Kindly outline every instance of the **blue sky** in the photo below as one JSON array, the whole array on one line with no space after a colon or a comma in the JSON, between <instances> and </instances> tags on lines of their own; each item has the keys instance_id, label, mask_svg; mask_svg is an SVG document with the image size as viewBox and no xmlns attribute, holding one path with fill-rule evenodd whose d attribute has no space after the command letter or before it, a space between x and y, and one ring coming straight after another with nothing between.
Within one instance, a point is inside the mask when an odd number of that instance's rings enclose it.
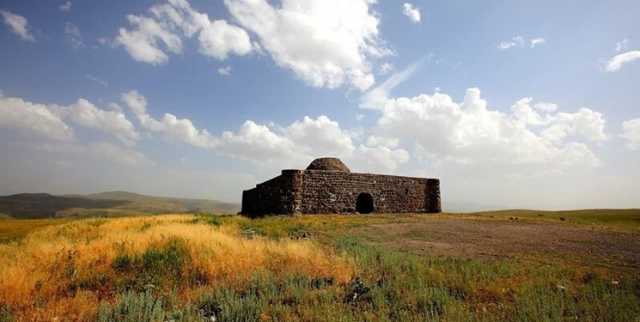
<instances>
[{"instance_id":1,"label":"blue sky","mask_svg":"<svg viewBox=\"0 0 640 322\"><path fill-rule=\"evenodd\" d=\"M317 0L135 1L90 2L86 1L6 1L1 1L0 58L0 144L3 150L0 194L34 191L57 193L81 193L119 189L146 193L239 201L242 190L275 175L283 168L302 168L316 156L333 155L343 158L354 170L442 178L444 203L540 208L637 207L640 152L640 112L638 108L640 73L640 4L636 1L480 1L321 1Z\"/></svg>"}]
</instances>

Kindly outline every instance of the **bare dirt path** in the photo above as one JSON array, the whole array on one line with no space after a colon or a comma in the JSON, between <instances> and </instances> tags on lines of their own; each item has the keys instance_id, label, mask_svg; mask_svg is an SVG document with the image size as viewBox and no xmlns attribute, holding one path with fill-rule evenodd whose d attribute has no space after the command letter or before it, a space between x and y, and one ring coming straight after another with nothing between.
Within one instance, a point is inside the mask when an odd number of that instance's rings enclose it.
<instances>
[{"instance_id":1,"label":"bare dirt path","mask_svg":"<svg viewBox=\"0 0 640 322\"><path fill-rule=\"evenodd\" d=\"M524 257L542 260L559 259L577 262L589 266L613 267L640 271L640 234L633 232L617 231L594 226L531 220L487 219L482 218L448 215L435 215L433 216L415 216L407 217L394 223L372 224L356 229L356 233L374 242L399 249L420 253L471 258L519 258Z\"/></svg>"}]
</instances>

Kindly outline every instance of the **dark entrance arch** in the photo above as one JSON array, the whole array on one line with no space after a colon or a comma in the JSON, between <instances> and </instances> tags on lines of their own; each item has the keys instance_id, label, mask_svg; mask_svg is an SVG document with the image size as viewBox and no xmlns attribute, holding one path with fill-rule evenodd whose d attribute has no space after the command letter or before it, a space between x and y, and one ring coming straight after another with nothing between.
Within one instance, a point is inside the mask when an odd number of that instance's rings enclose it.
<instances>
[{"instance_id":1,"label":"dark entrance arch","mask_svg":"<svg viewBox=\"0 0 640 322\"><path fill-rule=\"evenodd\" d=\"M368 214L374 211L374 204L373 197L368 193L360 193L357 198L356 205L356 211L362 214Z\"/></svg>"}]
</instances>

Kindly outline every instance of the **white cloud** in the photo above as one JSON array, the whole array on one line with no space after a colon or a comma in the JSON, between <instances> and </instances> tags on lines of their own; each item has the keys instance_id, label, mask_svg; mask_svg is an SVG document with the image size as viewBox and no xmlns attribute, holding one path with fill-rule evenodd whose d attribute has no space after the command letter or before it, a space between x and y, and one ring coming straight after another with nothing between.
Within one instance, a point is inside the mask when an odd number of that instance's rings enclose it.
<instances>
[{"instance_id":1,"label":"white cloud","mask_svg":"<svg viewBox=\"0 0 640 322\"><path fill-rule=\"evenodd\" d=\"M623 133L621 137L627 140L627 147L633 150L636 150L640 148L640 118L634 119L623 122L622 127L623 125Z\"/></svg>"},{"instance_id":2,"label":"white cloud","mask_svg":"<svg viewBox=\"0 0 640 322\"><path fill-rule=\"evenodd\" d=\"M85 46L82 35L78 27L72 23L68 22L66 22L64 31L67 36L68 36L71 43L74 48L80 48Z\"/></svg>"},{"instance_id":3,"label":"white cloud","mask_svg":"<svg viewBox=\"0 0 640 322\"><path fill-rule=\"evenodd\" d=\"M169 139L175 140L199 147L204 148L208 148L217 144L217 140L205 130L198 130L189 119L179 119L172 114L166 113L161 120L157 120L148 114L146 110L147 102L145 98L136 91L131 91L122 95L122 100L131 110L136 116L142 127L148 131L158 133Z\"/></svg>"},{"instance_id":4,"label":"white cloud","mask_svg":"<svg viewBox=\"0 0 640 322\"><path fill-rule=\"evenodd\" d=\"M370 90L362 96L360 106L361 108L378 109L385 104L390 91L397 86L411 77L421 66L424 60L419 60L402 70L393 74L380 85Z\"/></svg>"},{"instance_id":5,"label":"white cloud","mask_svg":"<svg viewBox=\"0 0 640 322\"><path fill-rule=\"evenodd\" d=\"M539 110L543 112L553 112L557 110L558 108L558 106L556 104L552 103L542 102L538 102L532 107L535 109Z\"/></svg>"},{"instance_id":6,"label":"white cloud","mask_svg":"<svg viewBox=\"0 0 640 322\"><path fill-rule=\"evenodd\" d=\"M70 1L66 1L66 2L59 6L59 10L65 12L70 12L72 8L72 2Z\"/></svg>"},{"instance_id":7,"label":"white cloud","mask_svg":"<svg viewBox=\"0 0 640 322\"><path fill-rule=\"evenodd\" d=\"M57 107L53 108L63 119L67 119L80 126L94 129L112 135L126 145L131 146L139 139L139 135L132 124L121 111L113 110L103 110L98 108L90 102L81 98L75 103L67 107Z\"/></svg>"},{"instance_id":8,"label":"white cloud","mask_svg":"<svg viewBox=\"0 0 640 322\"><path fill-rule=\"evenodd\" d=\"M546 41L543 37L539 37L527 39L524 36L516 35L510 40L505 41L501 41L497 46L498 49L503 50L507 50L515 47L520 48L525 48L528 43L530 48L535 48L535 47L545 43Z\"/></svg>"},{"instance_id":9,"label":"white cloud","mask_svg":"<svg viewBox=\"0 0 640 322\"><path fill-rule=\"evenodd\" d=\"M66 124L45 105L31 103L20 98L4 97L0 97L0 127L18 130L28 135L34 135L47 139L54 140L67 141L73 139L73 130Z\"/></svg>"},{"instance_id":10,"label":"white cloud","mask_svg":"<svg viewBox=\"0 0 640 322\"><path fill-rule=\"evenodd\" d=\"M116 39L116 43L122 45L133 59L139 61L156 65L168 62L168 57L164 51L159 47L161 42L165 49L177 54L182 52L182 43L180 37L155 20L147 17L132 15L128 15L127 19L134 29L130 31L120 27L119 35Z\"/></svg>"},{"instance_id":11,"label":"white cloud","mask_svg":"<svg viewBox=\"0 0 640 322\"><path fill-rule=\"evenodd\" d=\"M394 70L394 66L392 64L388 63L383 63L379 68L379 74L381 75L385 75L393 71Z\"/></svg>"},{"instance_id":12,"label":"white cloud","mask_svg":"<svg viewBox=\"0 0 640 322\"><path fill-rule=\"evenodd\" d=\"M208 15L194 10L186 0L169 0L164 4L154 5L149 10L149 16L137 15L131 15L127 16L131 29L120 28L116 43L125 47L127 51L135 60L157 65L166 63L169 58L166 51L176 54L182 53L182 37L191 38L198 33L199 49L200 53L224 61L230 54L245 55L253 50L248 34L241 28L229 24L224 20L218 20L210 21Z\"/></svg>"},{"instance_id":13,"label":"white cloud","mask_svg":"<svg viewBox=\"0 0 640 322\"><path fill-rule=\"evenodd\" d=\"M124 144L131 146L138 140L139 136L131 122L127 120L124 114L116 109L112 110L103 110L98 108L90 102L84 99L80 99L75 103L68 106L37 104L26 101L20 98L0 97L0 127L18 130L23 133L33 135L51 140L70 141L74 138L74 132L69 124L72 123L79 126L99 131L115 137Z\"/></svg>"},{"instance_id":14,"label":"white cloud","mask_svg":"<svg viewBox=\"0 0 640 322\"><path fill-rule=\"evenodd\" d=\"M421 14L420 10L410 3L404 3L403 6L403 14L409 18L413 23L419 23L421 20Z\"/></svg>"},{"instance_id":15,"label":"white cloud","mask_svg":"<svg viewBox=\"0 0 640 322\"><path fill-rule=\"evenodd\" d=\"M140 119L141 116L148 116L146 112L146 108L147 104L146 98L134 90L133 90L126 93L122 94L121 98L124 103L129 107L136 116ZM142 126L146 126L146 122L142 122ZM147 120L143 118L143 120Z\"/></svg>"},{"instance_id":16,"label":"white cloud","mask_svg":"<svg viewBox=\"0 0 640 322\"><path fill-rule=\"evenodd\" d=\"M0 10L0 16L1 14L5 24L10 28L12 32L19 36L22 39L28 41L35 41L34 37L29 30L28 23L27 19L24 17L4 10Z\"/></svg>"},{"instance_id":17,"label":"white cloud","mask_svg":"<svg viewBox=\"0 0 640 322\"><path fill-rule=\"evenodd\" d=\"M216 20L205 25L199 35L200 47L200 52L205 55L221 60L225 60L231 54L242 56L249 53L253 50L248 34L241 28L229 24L224 20Z\"/></svg>"},{"instance_id":18,"label":"white cloud","mask_svg":"<svg viewBox=\"0 0 640 322\"><path fill-rule=\"evenodd\" d=\"M626 64L634 61L640 59L640 51L636 50L637 51L629 51L615 56L610 59L607 63L605 69L609 72L615 72L621 70L622 66Z\"/></svg>"},{"instance_id":19,"label":"white cloud","mask_svg":"<svg viewBox=\"0 0 640 322\"><path fill-rule=\"evenodd\" d=\"M509 49L515 46L517 44L514 42L506 41L502 41L498 44L497 48L503 50Z\"/></svg>"},{"instance_id":20,"label":"white cloud","mask_svg":"<svg viewBox=\"0 0 640 322\"><path fill-rule=\"evenodd\" d=\"M585 107L574 113L553 113L554 108L548 103L531 105L532 98L524 98L515 103L510 113L505 113L489 108L487 102L481 98L479 89L474 88L468 89L463 102L457 103L448 95L440 93L429 95L424 94L414 97L389 98L387 94L403 77L396 75L389 79L397 78L394 82L381 85L385 89L378 91L377 97L373 100L365 98L362 108L375 108L381 113L373 132L399 139L401 143L415 146L415 152L421 159L436 163L445 162L468 166L491 165L498 170L515 166L537 166L543 169L547 167L559 170L578 164L590 167L600 165L599 161L585 143L599 143L607 138L604 132L605 122L602 115ZM416 68L403 71L405 77Z\"/></svg>"},{"instance_id":21,"label":"white cloud","mask_svg":"<svg viewBox=\"0 0 640 322\"><path fill-rule=\"evenodd\" d=\"M168 139L188 144L199 148L208 149L230 157L263 163L274 161L284 162L290 165L298 165L320 156L337 156L361 166L365 169L392 171L396 169L398 164L406 162L409 157L407 152L393 144L388 139L376 138L369 139L366 144L356 146L354 133L341 128L339 124L325 116L320 116L316 118L306 117L285 127L259 124L250 120L245 121L237 131L224 131L218 136L211 135L206 129L199 129L188 119L179 119L171 114L166 114L159 121L146 112L146 98L134 91L130 91L121 98L137 117L143 128L152 133L156 133Z\"/></svg>"},{"instance_id":22,"label":"white cloud","mask_svg":"<svg viewBox=\"0 0 640 322\"><path fill-rule=\"evenodd\" d=\"M252 32L258 37L261 48L268 53L279 66L292 70L296 75L312 86L319 87L336 88L348 83L361 90L369 88L375 81L371 68L371 60L389 54L389 50L382 45L378 30L379 18L370 8L374 1L368 0L283 0L278 7L263 0L224 0L231 14L243 27Z\"/></svg>"},{"instance_id":23,"label":"white cloud","mask_svg":"<svg viewBox=\"0 0 640 322\"><path fill-rule=\"evenodd\" d=\"M225 66L217 69L218 74L225 76L230 76L232 71L231 66Z\"/></svg>"},{"instance_id":24,"label":"white cloud","mask_svg":"<svg viewBox=\"0 0 640 322\"><path fill-rule=\"evenodd\" d=\"M399 143L399 139L397 138L392 138L372 135L367 138L366 144L369 146L379 146L391 148L395 148L398 147Z\"/></svg>"},{"instance_id":25,"label":"white cloud","mask_svg":"<svg viewBox=\"0 0 640 322\"><path fill-rule=\"evenodd\" d=\"M338 122L333 121L326 116L322 115L315 120L307 116L304 117L302 121L297 121L288 126L285 132L285 136L292 140L295 145L303 148L304 152L311 155L350 155L354 149L352 140L350 136L340 128Z\"/></svg>"},{"instance_id":26,"label":"white cloud","mask_svg":"<svg viewBox=\"0 0 640 322\"><path fill-rule=\"evenodd\" d=\"M515 36L509 41L502 41L498 44L498 48L502 50L510 49L511 48L517 46L523 47L525 42L523 37L521 36Z\"/></svg>"},{"instance_id":27,"label":"white cloud","mask_svg":"<svg viewBox=\"0 0 640 322\"><path fill-rule=\"evenodd\" d=\"M615 51L618 52L620 52L627 49L628 48L628 44L629 40L626 38L616 43Z\"/></svg>"},{"instance_id":28,"label":"white cloud","mask_svg":"<svg viewBox=\"0 0 640 322\"><path fill-rule=\"evenodd\" d=\"M397 169L399 165L408 162L410 158L409 153L403 149L395 149L385 146L372 146L361 144L350 158L346 158L347 163L357 169L366 169L375 172L393 172Z\"/></svg>"},{"instance_id":29,"label":"white cloud","mask_svg":"<svg viewBox=\"0 0 640 322\"><path fill-rule=\"evenodd\" d=\"M241 159L266 162L276 160L290 159L298 156L294 143L288 138L275 132L267 126L258 124L248 119L240 128L237 132L227 131L223 132L220 140L215 147L216 150L226 155Z\"/></svg>"},{"instance_id":30,"label":"white cloud","mask_svg":"<svg viewBox=\"0 0 640 322\"><path fill-rule=\"evenodd\" d=\"M547 126L541 133L543 137L555 142L563 142L565 138L570 136L583 138L592 142L601 142L606 140L607 136L604 131L605 125L605 121L602 114L587 108L580 108L576 113L568 113L560 112L551 116Z\"/></svg>"},{"instance_id":31,"label":"white cloud","mask_svg":"<svg viewBox=\"0 0 640 322\"><path fill-rule=\"evenodd\" d=\"M538 45L544 44L547 41L543 38L534 38L529 40L531 49L532 48L534 48Z\"/></svg>"}]
</instances>

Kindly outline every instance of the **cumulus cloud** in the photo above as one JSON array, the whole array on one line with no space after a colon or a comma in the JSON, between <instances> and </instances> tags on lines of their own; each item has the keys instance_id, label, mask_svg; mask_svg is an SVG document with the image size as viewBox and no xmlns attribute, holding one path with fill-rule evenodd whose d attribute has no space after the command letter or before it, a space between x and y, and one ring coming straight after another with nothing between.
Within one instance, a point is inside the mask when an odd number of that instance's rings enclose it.
<instances>
[{"instance_id":1,"label":"cumulus cloud","mask_svg":"<svg viewBox=\"0 0 640 322\"><path fill-rule=\"evenodd\" d=\"M310 85L317 87L337 88L347 83L363 91L374 84L375 79L371 71L372 59L390 54L390 50L384 47L379 37L378 25L380 20L370 7L375 2L370 0L355 0L351 1L333 0L283 0L279 5L271 4L264 0L224 0L231 14L243 27L256 35L262 49L267 52L278 65L291 70L299 77Z\"/></svg>"},{"instance_id":2,"label":"cumulus cloud","mask_svg":"<svg viewBox=\"0 0 640 322\"><path fill-rule=\"evenodd\" d=\"M394 171L399 164L406 162L409 158L408 152L379 138L370 139L359 145L354 142L355 136L351 132L341 128L339 123L323 115L313 118L307 116L284 127L260 124L250 120L245 121L237 131L225 131L218 135L212 135L205 129L198 129L190 119L181 119L167 113L160 119L156 119L146 112L147 102L145 98L134 90L122 95L123 101L137 117L142 127L148 131L174 141L185 143L199 148L208 149L229 157L260 162L280 161L289 164L300 164L318 156L329 155L341 157L348 161L352 161L366 169L375 169L385 171Z\"/></svg>"},{"instance_id":3,"label":"cumulus cloud","mask_svg":"<svg viewBox=\"0 0 640 322\"><path fill-rule=\"evenodd\" d=\"M622 127L623 125L623 134L620 136L627 141L627 147L633 150L636 150L640 148L640 118L634 119L623 122Z\"/></svg>"},{"instance_id":4,"label":"cumulus cloud","mask_svg":"<svg viewBox=\"0 0 640 322\"><path fill-rule=\"evenodd\" d=\"M520 35L516 35L509 40L499 42L497 48L501 50L507 50L513 48L526 48L528 43L530 48L534 48L545 43L547 41L541 37L530 38L528 39Z\"/></svg>"},{"instance_id":5,"label":"cumulus cloud","mask_svg":"<svg viewBox=\"0 0 640 322\"><path fill-rule=\"evenodd\" d=\"M70 12L72 8L72 2L70 1L66 1L66 2L62 4L59 6L59 10L65 12Z\"/></svg>"},{"instance_id":6,"label":"cumulus cloud","mask_svg":"<svg viewBox=\"0 0 640 322\"><path fill-rule=\"evenodd\" d=\"M421 20L421 14L420 10L410 3L404 3L403 6L403 14L409 18L413 23L419 23Z\"/></svg>"},{"instance_id":7,"label":"cumulus cloud","mask_svg":"<svg viewBox=\"0 0 640 322\"><path fill-rule=\"evenodd\" d=\"M139 139L139 135L132 124L121 111L113 110L110 111L97 108L96 106L87 100L81 98L75 103L69 106L63 107L55 107L53 108L63 119L68 120L80 126L97 130L113 136L126 145L131 146Z\"/></svg>"},{"instance_id":8,"label":"cumulus cloud","mask_svg":"<svg viewBox=\"0 0 640 322\"><path fill-rule=\"evenodd\" d=\"M48 106L41 104L37 104L26 101L20 98L4 97L0 97L0 127L17 130L26 135L33 135L50 140L68 141L73 139L73 131L60 117L53 113Z\"/></svg>"},{"instance_id":9,"label":"cumulus cloud","mask_svg":"<svg viewBox=\"0 0 640 322\"><path fill-rule=\"evenodd\" d=\"M3 19L5 24L9 27L11 31L17 35L22 39L28 41L35 41L34 37L29 30L28 23L27 19L24 17L4 10L0 10L0 14Z\"/></svg>"},{"instance_id":10,"label":"cumulus cloud","mask_svg":"<svg viewBox=\"0 0 640 322\"><path fill-rule=\"evenodd\" d=\"M608 72L615 72L620 70L624 65L634 61L640 59L640 51L636 50L634 51L630 51L616 55L609 60L604 68Z\"/></svg>"},{"instance_id":11,"label":"cumulus cloud","mask_svg":"<svg viewBox=\"0 0 640 322\"><path fill-rule=\"evenodd\" d=\"M26 101L20 98L0 97L0 127L17 130L24 134L31 135L50 140L65 141L70 141L74 139L74 132L70 124L98 131L114 137L126 145L133 146L140 137L133 125L121 111L100 109L86 99L80 99L75 103L68 106L62 106L54 104L38 104Z\"/></svg>"},{"instance_id":12,"label":"cumulus cloud","mask_svg":"<svg viewBox=\"0 0 640 322\"><path fill-rule=\"evenodd\" d=\"M168 0L167 3L155 5L150 8L148 15L127 15L131 29L120 28L119 33L115 40L116 44L123 46L133 59L139 61L156 65L166 63L170 57L166 53L181 54L183 49L182 38L191 38L197 34L199 43L199 52L219 60L225 60L230 54L245 55L251 52L253 48L248 35L242 28L229 24L224 20L210 20L208 15L194 10L186 0Z\"/></svg>"},{"instance_id":13,"label":"cumulus cloud","mask_svg":"<svg viewBox=\"0 0 640 322\"><path fill-rule=\"evenodd\" d=\"M180 119L170 113L166 113L161 120L157 120L148 114L146 110L147 102L145 97L141 95L136 91L131 91L122 95L122 100L131 110L137 118L140 124L145 130L161 134L166 138L179 141L199 147L206 148L214 146L217 140L205 130L198 130L189 119Z\"/></svg>"},{"instance_id":14,"label":"cumulus cloud","mask_svg":"<svg viewBox=\"0 0 640 322\"><path fill-rule=\"evenodd\" d=\"M232 71L232 70L231 66L225 66L217 69L218 74L222 75L223 76L230 76Z\"/></svg>"},{"instance_id":15,"label":"cumulus cloud","mask_svg":"<svg viewBox=\"0 0 640 322\"><path fill-rule=\"evenodd\" d=\"M119 35L116 39L116 43L122 45L133 59L152 64L162 64L168 62L168 56L159 45L162 44L164 49L174 53L182 53L182 43L179 36L163 26L155 20L147 17L132 15L128 15L127 19L132 26L133 30L128 30L122 27L119 31Z\"/></svg>"},{"instance_id":16,"label":"cumulus cloud","mask_svg":"<svg viewBox=\"0 0 640 322\"><path fill-rule=\"evenodd\" d=\"M395 149L385 146L371 146L364 144L360 144L353 155L345 160L356 169L368 169L369 171L392 172L396 170L398 166L409 161L410 157L409 152L402 148Z\"/></svg>"},{"instance_id":17,"label":"cumulus cloud","mask_svg":"<svg viewBox=\"0 0 640 322\"><path fill-rule=\"evenodd\" d=\"M541 169L548 167L561 170L574 165L598 166L600 161L589 148L588 144L598 143L606 140L604 115L584 107L573 113L556 112L557 106L549 103L534 104L532 98L524 98L516 102L508 114L491 108L476 87L468 89L462 102L456 102L448 95L437 92L432 95L423 94L413 97L389 97L388 92L415 71L415 65L408 69L394 75L386 82L366 95L361 107L377 110L380 114L373 132L397 139L406 146L414 146L414 152L420 159L436 163L447 162L464 166L492 166L498 169L516 166L536 166Z\"/></svg>"},{"instance_id":18,"label":"cumulus cloud","mask_svg":"<svg viewBox=\"0 0 640 322\"><path fill-rule=\"evenodd\" d=\"M221 60L225 60L231 54L242 56L251 52L253 48L248 35L243 29L229 24L224 20L216 20L203 26L198 38L200 42L200 52L205 55Z\"/></svg>"},{"instance_id":19,"label":"cumulus cloud","mask_svg":"<svg viewBox=\"0 0 640 322\"><path fill-rule=\"evenodd\" d=\"M333 121L326 116L322 115L315 119L305 116L303 120L294 122L286 128L285 136L291 139L296 146L304 147L306 153L312 155L350 155L353 151L354 147L350 135L340 128L338 122Z\"/></svg>"}]
</instances>

